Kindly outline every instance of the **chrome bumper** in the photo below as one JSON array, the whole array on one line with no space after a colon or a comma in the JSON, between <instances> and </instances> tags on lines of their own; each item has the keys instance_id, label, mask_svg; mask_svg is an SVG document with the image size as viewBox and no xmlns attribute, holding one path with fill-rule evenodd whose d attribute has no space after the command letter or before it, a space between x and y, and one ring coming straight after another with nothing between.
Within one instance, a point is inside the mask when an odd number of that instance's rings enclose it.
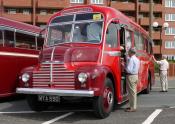
<instances>
[{"instance_id":1,"label":"chrome bumper","mask_svg":"<svg viewBox=\"0 0 175 124\"><path fill-rule=\"evenodd\" d=\"M16 93L25 94L34 94L47 95L51 95L66 96L80 96L89 97L93 97L94 95L94 91L82 90L62 90L52 89L36 88L17 88L16 91Z\"/></svg>"}]
</instances>

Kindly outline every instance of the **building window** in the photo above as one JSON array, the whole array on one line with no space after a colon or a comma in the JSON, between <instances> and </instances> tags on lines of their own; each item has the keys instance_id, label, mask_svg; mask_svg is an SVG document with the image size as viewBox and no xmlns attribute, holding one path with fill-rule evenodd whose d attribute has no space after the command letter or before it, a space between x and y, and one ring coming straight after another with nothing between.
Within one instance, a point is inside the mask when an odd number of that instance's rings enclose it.
<instances>
[{"instance_id":1,"label":"building window","mask_svg":"<svg viewBox=\"0 0 175 124\"><path fill-rule=\"evenodd\" d=\"M167 59L170 60L175 60L175 56L173 55L167 55Z\"/></svg>"},{"instance_id":2,"label":"building window","mask_svg":"<svg viewBox=\"0 0 175 124\"><path fill-rule=\"evenodd\" d=\"M165 21L175 21L175 14L165 14Z\"/></svg>"},{"instance_id":3,"label":"building window","mask_svg":"<svg viewBox=\"0 0 175 124\"><path fill-rule=\"evenodd\" d=\"M165 41L165 48L168 49L175 49L175 41Z\"/></svg>"},{"instance_id":4,"label":"building window","mask_svg":"<svg viewBox=\"0 0 175 124\"><path fill-rule=\"evenodd\" d=\"M16 9L9 9L7 10L9 14L16 14Z\"/></svg>"},{"instance_id":5,"label":"building window","mask_svg":"<svg viewBox=\"0 0 175 124\"><path fill-rule=\"evenodd\" d=\"M171 41L165 41L165 48L171 48Z\"/></svg>"},{"instance_id":6,"label":"building window","mask_svg":"<svg viewBox=\"0 0 175 124\"><path fill-rule=\"evenodd\" d=\"M175 35L175 28L170 27L165 30L165 35Z\"/></svg>"},{"instance_id":7,"label":"building window","mask_svg":"<svg viewBox=\"0 0 175 124\"><path fill-rule=\"evenodd\" d=\"M30 10L26 9L23 9L23 14L25 15L29 15L30 14Z\"/></svg>"},{"instance_id":8,"label":"building window","mask_svg":"<svg viewBox=\"0 0 175 124\"><path fill-rule=\"evenodd\" d=\"M84 3L84 0L70 0L70 3Z\"/></svg>"},{"instance_id":9,"label":"building window","mask_svg":"<svg viewBox=\"0 0 175 124\"><path fill-rule=\"evenodd\" d=\"M40 10L40 15L47 15L47 10Z\"/></svg>"},{"instance_id":10,"label":"building window","mask_svg":"<svg viewBox=\"0 0 175 124\"><path fill-rule=\"evenodd\" d=\"M91 0L91 4L103 4L103 0Z\"/></svg>"},{"instance_id":11,"label":"building window","mask_svg":"<svg viewBox=\"0 0 175 124\"><path fill-rule=\"evenodd\" d=\"M165 0L165 7L175 8L175 0Z\"/></svg>"}]
</instances>

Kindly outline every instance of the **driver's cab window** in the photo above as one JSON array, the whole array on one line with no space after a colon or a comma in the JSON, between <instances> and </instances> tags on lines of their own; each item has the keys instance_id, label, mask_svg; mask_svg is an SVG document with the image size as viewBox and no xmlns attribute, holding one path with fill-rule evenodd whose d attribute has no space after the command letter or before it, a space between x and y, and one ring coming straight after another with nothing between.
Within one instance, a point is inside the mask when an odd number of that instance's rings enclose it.
<instances>
[{"instance_id":1,"label":"driver's cab window","mask_svg":"<svg viewBox=\"0 0 175 124\"><path fill-rule=\"evenodd\" d=\"M110 48L116 48L117 46L117 41L118 35L117 28L117 24L111 23L111 25L110 23L106 32L106 46Z\"/></svg>"}]
</instances>

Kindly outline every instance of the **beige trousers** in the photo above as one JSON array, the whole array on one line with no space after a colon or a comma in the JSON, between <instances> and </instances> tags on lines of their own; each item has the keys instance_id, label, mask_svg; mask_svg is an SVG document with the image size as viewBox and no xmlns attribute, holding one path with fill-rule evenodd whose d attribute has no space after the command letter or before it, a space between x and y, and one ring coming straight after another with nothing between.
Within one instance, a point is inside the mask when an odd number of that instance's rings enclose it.
<instances>
[{"instance_id":1,"label":"beige trousers","mask_svg":"<svg viewBox=\"0 0 175 124\"><path fill-rule=\"evenodd\" d=\"M167 71L160 71L160 81L162 89L162 91L168 91L168 82L167 75Z\"/></svg>"},{"instance_id":2,"label":"beige trousers","mask_svg":"<svg viewBox=\"0 0 175 124\"><path fill-rule=\"evenodd\" d=\"M137 89L138 75L128 75L127 78L127 87L129 98L129 102L130 108L135 109L137 108Z\"/></svg>"}]
</instances>

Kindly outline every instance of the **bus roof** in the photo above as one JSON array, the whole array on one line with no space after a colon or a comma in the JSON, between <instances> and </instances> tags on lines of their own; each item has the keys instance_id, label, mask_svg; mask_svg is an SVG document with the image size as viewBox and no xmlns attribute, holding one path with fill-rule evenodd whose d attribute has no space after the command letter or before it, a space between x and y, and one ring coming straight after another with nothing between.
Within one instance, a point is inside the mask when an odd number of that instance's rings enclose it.
<instances>
[{"instance_id":1,"label":"bus roof","mask_svg":"<svg viewBox=\"0 0 175 124\"><path fill-rule=\"evenodd\" d=\"M12 20L2 17L0 17L0 29L3 30L1 29L8 30L17 30L15 31L20 32L32 35L38 35L40 33L41 29L41 28L36 26L20 22Z\"/></svg>"},{"instance_id":2,"label":"bus roof","mask_svg":"<svg viewBox=\"0 0 175 124\"><path fill-rule=\"evenodd\" d=\"M49 22L54 18L57 16L67 15L69 14L80 13L95 12L100 12L104 14L106 18L106 20L108 20L112 18L116 18L117 17L118 19L123 21L128 24L132 25L138 30L143 33L147 35L147 37L149 37L148 33L139 25L133 21L128 17L119 11L113 8L104 6L90 5L80 5L78 6L74 6L67 8L64 9L60 11L55 14L50 18Z\"/></svg>"}]
</instances>

